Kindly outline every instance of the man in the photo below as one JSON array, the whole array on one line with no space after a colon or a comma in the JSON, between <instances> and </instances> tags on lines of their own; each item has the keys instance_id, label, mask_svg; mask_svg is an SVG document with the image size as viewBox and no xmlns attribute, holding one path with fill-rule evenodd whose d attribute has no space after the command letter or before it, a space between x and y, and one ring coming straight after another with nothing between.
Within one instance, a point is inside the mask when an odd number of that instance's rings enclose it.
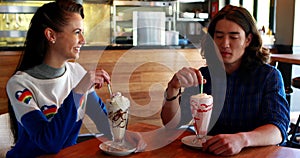
<instances>
[{"instance_id":1,"label":"man","mask_svg":"<svg viewBox=\"0 0 300 158\"><path fill-rule=\"evenodd\" d=\"M284 143L287 136L287 130L289 123L289 106L286 100L282 77L279 71L275 68L267 64L269 60L269 51L262 48L262 40L256 27L255 21L249 12L245 8L228 5L218 12L209 25L208 32L213 39L218 49L224 65L224 70L227 76L223 79L227 81L225 99L221 107L214 102L214 106L213 110L221 109L219 117L211 116L217 119L211 130L210 129L209 134L214 136L208 140L202 145L204 150L215 154L224 156L233 155L239 153L244 147L274 145ZM223 86L217 83L220 78L216 79L210 76L210 72L214 67L208 63L208 67L202 67L199 72L197 69L185 67L178 71L169 82L166 92L166 100L164 103L161 114L162 120L166 127L173 128L180 125L185 124L189 121L186 116L190 116L189 96L199 93L199 91L191 90L200 84L204 84L204 92L211 95L213 88L212 81L217 81L216 86ZM184 89L182 96L180 95L182 86ZM202 75L205 80L201 81ZM213 52L205 52L206 54ZM203 45L205 51L205 45Z\"/></svg>"}]
</instances>

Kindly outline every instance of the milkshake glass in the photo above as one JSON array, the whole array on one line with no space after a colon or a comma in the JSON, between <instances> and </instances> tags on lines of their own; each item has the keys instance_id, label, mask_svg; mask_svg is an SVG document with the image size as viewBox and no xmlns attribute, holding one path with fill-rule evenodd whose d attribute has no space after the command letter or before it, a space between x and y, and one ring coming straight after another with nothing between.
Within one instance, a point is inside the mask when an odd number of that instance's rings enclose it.
<instances>
[{"instance_id":1,"label":"milkshake glass","mask_svg":"<svg viewBox=\"0 0 300 158\"><path fill-rule=\"evenodd\" d=\"M192 116L194 120L194 126L196 134L196 138L193 141L194 144L201 144L205 142L206 140L208 129L209 124L211 116L213 105L213 97L204 93L199 93L201 94L194 95L190 97L190 106L192 114Z\"/></svg>"}]
</instances>

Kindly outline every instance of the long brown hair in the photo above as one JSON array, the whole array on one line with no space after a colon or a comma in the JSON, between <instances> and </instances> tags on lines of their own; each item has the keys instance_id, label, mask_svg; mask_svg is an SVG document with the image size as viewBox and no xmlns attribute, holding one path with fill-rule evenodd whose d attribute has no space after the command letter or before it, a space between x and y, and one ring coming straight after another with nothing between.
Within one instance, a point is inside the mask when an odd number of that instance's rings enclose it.
<instances>
[{"instance_id":1,"label":"long brown hair","mask_svg":"<svg viewBox=\"0 0 300 158\"><path fill-rule=\"evenodd\" d=\"M80 4L78 4L72 0L55 0L57 1L45 4L38 9L32 18L30 24L25 41L24 46L25 48L22 54L18 66L14 72L27 70L41 64L44 60L45 55L47 50L49 46L49 43L47 39L44 34L44 30L47 28L50 28L57 32L61 32L63 27L69 24L70 14L75 13L79 13L83 19L84 17L83 6ZM10 118L10 125L11 131L14 137L14 142L16 143L18 136L18 123L15 116L10 100L8 100L8 110Z\"/></svg>"},{"instance_id":2,"label":"long brown hair","mask_svg":"<svg viewBox=\"0 0 300 158\"><path fill-rule=\"evenodd\" d=\"M270 54L268 49L262 47L262 39L256 25L256 22L252 15L244 8L230 5L227 5L218 12L213 18L209 25L208 29L208 33L209 33L211 37L214 37L215 30L217 22L223 19L225 19L233 22L239 25L244 31L246 35L252 34L252 40L248 47L246 47L245 52L242 58L242 63L241 67L245 73L246 73L257 67L259 65L266 63L268 63L270 59Z\"/></svg>"}]
</instances>

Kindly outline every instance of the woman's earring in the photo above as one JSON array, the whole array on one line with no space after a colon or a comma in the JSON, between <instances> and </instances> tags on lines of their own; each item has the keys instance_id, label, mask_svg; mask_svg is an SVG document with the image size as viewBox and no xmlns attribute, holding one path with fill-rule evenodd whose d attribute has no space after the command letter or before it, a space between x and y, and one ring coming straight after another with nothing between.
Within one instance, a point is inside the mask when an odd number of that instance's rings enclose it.
<instances>
[{"instance_id":1,"label":"woman's earring","mask_svg":"<svg viewBox=\"0 0 300 158\"><path fill-rule=\"evenodd\" d=\"M55 44L55 40L53 40L52 43Z\"/></svg>"}]
</instances>

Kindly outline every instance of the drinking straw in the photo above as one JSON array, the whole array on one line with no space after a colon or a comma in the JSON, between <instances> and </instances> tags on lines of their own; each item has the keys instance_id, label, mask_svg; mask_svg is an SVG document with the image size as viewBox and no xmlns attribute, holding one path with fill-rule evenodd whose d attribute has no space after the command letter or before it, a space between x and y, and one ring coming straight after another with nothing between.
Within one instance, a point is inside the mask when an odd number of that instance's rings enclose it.
<instances>
[{"instance_id":1,"label":"drinking straw","mask_svg":"<svg viewBox=\"0 0 300 158\"><path fill-rule=\"evenodd\" d=\"M203 79L204 81L203 76L201 76L201 81L200 90L200 94L203 94Z\"/></svg>"}]
</instances>

